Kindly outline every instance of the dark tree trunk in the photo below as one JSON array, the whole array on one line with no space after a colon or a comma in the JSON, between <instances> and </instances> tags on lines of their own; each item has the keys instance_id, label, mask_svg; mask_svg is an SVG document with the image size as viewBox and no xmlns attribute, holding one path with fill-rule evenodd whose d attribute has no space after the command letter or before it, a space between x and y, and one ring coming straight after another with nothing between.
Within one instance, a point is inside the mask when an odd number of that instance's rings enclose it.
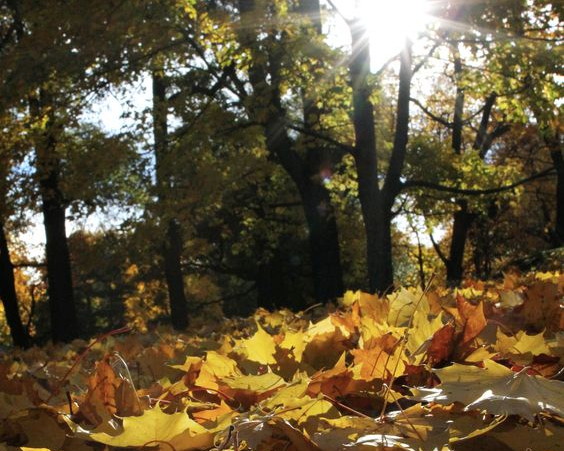
<instances>
[{"instance_id":1,"label":"dark tree trunk","mask_svg":"<svg viewBox=\"0 0 564 451\"><path fill-rule=\"evenodd\" d=\"M330 175L333 171L337 158L314 137L305 135L303 139L307 151L304 168L307 172L303 186L299 187L301 193L305 215L308 226L312 269L313 275L315 297L318 302L324 302L335 299L343 295L344 289L340 254L338 230L335 211L332 205L329 193L323 185L324 173ZM317 132L321 132L321 112L317 105L320 99L315 93L305 90L302 92L303 110L303 120L305 130L313 135ZM311 29L306 28L303 33L308 33L310 29L319 36L322 32L321 13L319 0L300 0L298 7L300 14L308 18L311 25ZM323 62L319 61L315 64L319 70L323 69Z\"/></svg>"},{"instance_id":2,"label":"dark tree trunk","mask_svg":"<svg viewBox=\"0 0 564 451\"><path fill-rule=\"evenodd\" d=\"M452 235L449 256L446 262L446 282L448 286L458 286L462 282L464 271L464 253L470 228L477 216L469 211L468 202L464 199L457 199L459 209L454 213ZM454 63L454 73L457 86L455 98L454 114L452 126L452 148L455 154L461 155L463 151L463 145L462 134L464 121L463 117L464 107L464 90L460 85L460 78L462 71L462 61L456 48ZM487 131L493 107L498 96L493 92L485 101L480 124L473 146L474 150L478 151L483 159L492 141Z\"/></svg>"},{"instance_id":3,"label":"dark tree trunk","mask_svg":"<svg viewBox=\"0 0 564 451\"><path fill-rule=\"evenodd\" d=\"M317 302L325 303L341 296L344 291L343 286L337 223L329 194L317 176L311 176L304 162L293 149L293 144L285 132L281 132L279 115L268 120L265 129L268 151L277 157L296 185L300 194L308 229L315 297ZM275 100L274 105L279 104Z\"/></svg>"},{"instance_id":4,"label":"dark tree trunk","mask_svg":"<svg viewBox=\"0 0 564 451\"><path fill-rule=\"evenodd\" d=\"M66 203L60 187L60 158L57 154L56 122L52 106L52 100L49 93L41 90L39 103L32 101L36 105L35 112L39 112L44 108L50 108L45 134L36 147L36 163L39 182L43 217L46 239L46 249L48 292L50 309L52 339L56 342L62 341L67 342L79 336L79 329L74 298L70 257L66 232Z\"/></svg>"},{"instance_id":5,"label":"dark tree trunk","mask_svg":"<svg viewBox=\"0 0 564 451\"><path fill-rule=\"evenodd\" d=\"M288 292L285 279L286 277L282 257L277 251L270 260L259 265L257 277L257 306L273 311L278 308L287 306L288 302Z\"/></svg>"},{"instance_id":6,"label":"dark tree trunk","mask_svg":"<svg viewBox=\"0 0 564 451\"><path fill-rule=\"evenodd\" d=\"M315 297L318 302L326 302L342 296L344 292L340 254L338 232L335 215L328 192L323 186L313 183L309 183L304 187L302 196L305 214L308 226L311 260L313 273Z\"/></svg>"},{"instance_id":7,"label":"dark tree trunk","mask_svg":"<svg viewBox=\"0 0 564 451\"><path fill-rule=\"evenodd\" d=\"M450 246L449 256L446 262L446 282L448 286L458 286L462 280L463 274L464 252L471 221L469 219L468 205L466 200L460 199L456 201L459 206L459 210L454 213L452 235ZM462 152L462 137L463 121L464 99L464 90L460 85L460 78L462 70L462 62L457 48L455 51L454 66L454 74L456 85L457 83L455 98L454 113L452 125L452 150L459 156Z\"/></svg>"},{"instance_id":8,"label":"dark tree trunk","mask_svg":"<svg viewBox=\"0 0 564 451\"><path fill-rule=\"evenodd\" d=\"M377 217L372 226L374 229L372 238L367 240L368 252L372 257L369 261L371 291L381 295L394 290L394 278L392 254L391 225L391 213L387 207L375 210L378 211Z\"/></svg>"},{"instance_id":9,"label":"dark tree trunk","mask_svg":"<svg viewBox=\"0 0 564 451\"><path fill-rule=\"evenodd\" d=\"M154 147L156 163L156 180L161 224L166 227L165 238L163 245L164 272L168 290L171 319L174 329L183 330L188 326L188 307L185 293L181 262L183 244L181 226L175 218L171 218L170 214L167 210L171 208L167 203L170 189L170 174L172 162L169 157L167 112L166 85L162 68L158 68L153 74L153 125Z\"/></svg>"},{"instance_id":10,"label":"dark tree trunk","mask_svg":"<svg viewBox=\"0 0 564 451\"><path fill-rule=\"evenodd\" d=\"M353 96L353 123L355 131L355 150L354 155L358 178L359 198L365 227L367 259L367 268L370 292L383 292L393 284L393 269L391 259L387 262L383 260L386 253L382 249L382 229L381 222L386 220L380 216L378 205L381 201L381 194L378 184L378 168L375 129L374 128L374 109L370 99L371 92L367 79L370 68L370 56L368 38L360 21L351 26L352 47L352 57L349 67Z\"/></svg>"},{"instance_id":11,"label":"dark tree trunk","mask_svg":"<svg viewBox=\"0 0 564 451\"><path fill-rule=\"evenodd\" d=\"M182 234L180 226L175 220L170 220L167 229L166 240L164 252L165 274L167 285L170 304L171 321L175 330L184 330L188 325L188 306L184 290L184 286L181 261L182 251Z\"/></svg>"},{"instance_id":12,"label":"dark tree trunk","mask_svg":"<svg viewBox=\"0 0 564 451\"><path fill-rule=\"evenodd\" d=\"M11 261L3 222L0 221L0 297L3 304L7 322L14 345L19 347L26 348L29 346L29 338L21 320L19 312L12 261Z\"/></svg>"},{"instance_id":13,"label":"dark tree trunk","mask_svg":"<svg viewBox=\"0 0 564 451\"><path fill-rule=\"evenodd\" d=\"M57 172L53 170L47 177L41 180L42 208L46 240L47 275L51 317L52 340L67 342L79 336L79 330L76 315L72 280L71 265L66 232L65 215L65 209L58 186L59 182Z\"/></svg>"},{"instance_id":14,"label":"dark tree trunk","mask_svg":"<svg viewBox=\"0 0 564 451\"><path fill-rule=\"evenodd\" d=\"M460 75L462 71L462 63L458 52L455 57L455 77L457 84L455 99L454 112L452 130L452 146L454 153L461 155L463 143L462 140L463 119L464 99L464 89L460 87Z\"/></svg>"},{"instance_id":15,"label":"dark tree trunk","mask_svg":"<svg viewBox=\"0 0 564 451\"><path fill-rule=\"evenodd\" d=\"M310 165L308 161L310 154L324 151L315 142L306 143L308 150L308 157L304 160L296 151L294 142L290 138L286 125L286 113L280 98L280 54L273 51L269 56L269 65L253 63L250 69L249 78L254 91L254 103L249 109L250 116L264 126L267 148L270 154L275 157L291 178L299 191L308 228L315 296L317 302L323 303L335 299L343 294L342 270L341 266L338 233L335 215L328 192L322 184L319 165ZM315 102L304 92L304 113L306 128L315 129L315 120L310 120L311 116L316 116ZM239 5L243 21L253 24L252 15L255 9L255 2L251 0L240 0ZM314 15L314 28L319 26L319 15L312 11L319 10L319 3L314 0L300 4L300 12ZM247 24L242 27L243 41L252 42L255 38L254 33Z\"/></svg>"},{"instance_id":16,"label":"dark tree trunk","mask_svg":"<svg viewBox=\"0 0 564 451\"><path fill-rule=\"evenodd\" d=\"M556 188L556 220L554 232L554 241L556 246L564 246L564 160L563 151L558 147L559 143L557 141L555 149L551 150L551 157L555 166L557 175Z\"/></svg>"},{"instance_id":17,"label":"dark tree trunk","mask_svg":"<svg viewBox=\"0 0 564 451\"><path fill-rule=\"evenodd\" d=\"M354 155L358 179L359 197L365 226L367 245L367 265L370 291L382 294L393 289L393 269L391 233L392 207L401 186L400 179L404 164L407 147L409 122L409 104L412 72L411 65L411 44L408 40L401 55L395 135L393 148L383 188L379 189L377 151L375 130L374 109L370 99L371 89L368 83L368 76L370 69L370 53L368 37L360 19L350 26L352 42L352 57L349 67L353 96L353 122L355 133Z\"/></svg>"},{"instance_id":18,"label":"dark tree trunk","mask_svg":"<svg viewBox=\"0 0 564 451\"><path fill-rule=\"evenodd\" d=\"M469 230L476 216L475 214L469 212L467 203L464 199L458 202L460 209L454 214L453 233L450 247L450 251L446 266L447 274L447 286L458 286L461 282L463 278L463 272L464 254Z\"/></svg>"}]
</instances>

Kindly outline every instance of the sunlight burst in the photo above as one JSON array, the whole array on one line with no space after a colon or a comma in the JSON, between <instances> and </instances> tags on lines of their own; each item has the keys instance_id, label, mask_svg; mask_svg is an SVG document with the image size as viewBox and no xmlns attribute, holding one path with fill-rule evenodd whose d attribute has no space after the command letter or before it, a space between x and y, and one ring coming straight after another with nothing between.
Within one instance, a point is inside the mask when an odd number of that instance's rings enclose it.
<instances>
[{"instance_id":1,"label":"sunlight burst","mask_svg":"<svg viewBox=\"0 0 564 451\"><path fill-rule=\"evenodd\" d=\"M375 63L383 63L400 51L407 37L414 39L422 31L430 21L428 1L424 0L361 0L359 4L359 10L370 36L372 57Z\"/></svg>"},{"instance_id":2,"label":"sunlight burst","mask_svg":"<svg viewBox=\"0 0 564 451\"><path fill-rule=\"evenodd\" d=\"M349 18L360 18L364 23L370 37L372 65L375 70L400 51L407 37L414 39L427 25L433 21L431 14L431 1L427 0L360 0L354 1L348 0L334 1L343 16Z\"/></svg>"}]
</instances>

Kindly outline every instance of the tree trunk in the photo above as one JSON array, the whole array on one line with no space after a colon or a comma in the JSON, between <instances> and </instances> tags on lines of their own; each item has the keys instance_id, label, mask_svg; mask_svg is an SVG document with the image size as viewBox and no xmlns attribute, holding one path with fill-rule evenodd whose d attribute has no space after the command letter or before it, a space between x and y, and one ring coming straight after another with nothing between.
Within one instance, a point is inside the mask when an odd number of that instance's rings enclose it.
<instances>
[{"instance_id":1,"label":"tree trunk","mask_svg":"<svg viewBox=\"0 0 564 451\"><path fill-rule=\"evenodd\" d=\"M188 307L184 289L181 261L182 249L182 234L180 226L176 220L170 220L168 224L164 252L165 274L167 285L170 305L171 321L175 330L184 330L188 325Z\"/></svg>"},{"instance_id":2,"label":"tree trunk","mask_svg":"<svg viewBox=\"0 0 564 451\"><path fill-rule=\"evenodd\" d=\"M457 286L461 283L463 276L463 270L464 254L469 230L476 216L468 211L467 201L461 199L459 202L460 209L454 214L453 233L451 241L450 251L446 266L447 274L447 286Z\"/></svg>"},{"instance_id":3,"label":"tree trunk","mask_svg":"<svg viewBox=\"0 0 564 451\"><path fill-rule=\"evenodd\" d=\"M63 194L60 188L60 159L56 152L57 139L55 129L56 125L51 98L49 94L42 90L35 112L39 112L42 108L49 108L46 129L43 138L36 146L36 161L42 205L42 210L46 239L46 249L48 292L50 309L52 339L56 342L62 341L67 342L79 336L79 328L76 311L73 289L70 257L66 232L65 216L66 206Z\"/></svg>"},{"instance_id":4,"label":"tree trunk","mask_svg":"<svg viewBox=\"0 0 564 451\"><path fill-rule=\"evenodd\" d=\"M477 215L468 210L468 202L464 199L458 199L459 210L454 215L452 237L450 248L449 257L446 263L446 282L448 286L458 286L462 282L464 270L464 253L470 228ZM452 131L452 148L455 154L461 155L463 151L462 133L464 121L463 117L464 107L464 90L460 85L460 79L462 71L462 61L457 47L455 51L454 68L455 79L457 83ZM483 159L491 142L488 138L487 130L489 123L493 106L497 98L497 94L493 93L486 99L480 124L473 146L474 150L478 151Z\"/></svg>"},{"instance_id":5,"label":"tree trunk","mask_svg":"<svg viewBox=\"0 0 564 451\"><path fill-rule=\"evenodd\" d=\"M249 109L249 116L264 126L266 145L270 155L275 157L291 178L299 191L308 228L315 296L317 302L323 303L335 299L343 294L342 270L341 266L338 233L335 216L328 192L323 185L319 172L320 166L309 165L307 160L311 154L324 151L315 143L308 143L308 156L305 161L296 151L294 141L290 138L286 125L286 112L282 105L280 94L280 54L269 53L269 65L256 63L259 58L254 58L249 73L250 82L254 91L254 102ZM256 38L249 28L253 22L253 14L256 6L254 0L240 0L239 4L242 18L245 23L241 28L242 40L246 42L253 42ZM315 128L309 119L316 114L315 102L304 92L304 115L306 128ZM311 12L319 9L318 3L314 0L301 6L301 12ZM318 27L319 23L314 20L314 27Z\"/></svg>"},{"instance_id":6,"label":"tree trunk","mask_svg":"<svg viewBox=\"0 0 564 451\"><path fill-rule=\"evenodd\" d=\"M21 320L19 312L18 305L13 268L10 256L3 222L0 220L0 297L3 304L7 322L14 345L20 347L25 348L29 347L29 338Z\"/></svg>"},{"instance_id":7,"label":"tree trunk","mask_svg":"<svg viewBox=\"0 0 564 451\"><path fill-rule=\"evenodd\" d=\"M378 184L378 168L375 129L374 128L374 109L370 99L371 93L367 80L370 69L370 57L368 39L360 20L351 25L352 49L352 57L349 67L353 97L353 122L355 133L355 149L354 156L358 180L359 198L365 227L367 260L367 268L370 292L383 292L393 284L393 270L391 261L384 262L386 252L382 252L381 246L382 237L381 222L386 220L380 216L378 205L381 201L381 194Z\"/></svg>"},{"instance_id":8,"label":"tree trunk","mask_svg":"<svg viewBox=\"0 0 564 451\"><path fill-rule=\"evenodd\" d=\"M314 289L316 301L324 303L342 296L344 292L337 225L335 215L328 192L323 186L311 182L304 187L302 196L305 215L308 225L310 249L314 283Z\"/></svg>"},{"instance_id":9,"label":"tree trunk","mask_svg":"<svg viewBox=\"0 0 564 451\"><path fill-rule=\"evenodd\" d=\"M353 122L355 133L354 156L358 180L359 198L365 226L367 245L367 265L370 291L383 294L393 289L393 269L391 228L393 204L401 186L400 179L404 164L408 140L409 118L409 104L412 72L411 65L411 43L407 40L401 55L394 143L383 188L379 188L378 171L378 159L375 130L374 109L370 99L371 89L368 83L368 76L370 69L370 51L368 37L362 20L358 19L350 26L352 45L352 56L349 67L353 98Z\"/></svg>"},{"instance_id":10,"label":"tree trunk","mask_svg":"<svg viewBox=\"0 0 564 451\"><path fill-rule=\"evenodd\" d=\"M286 275L284 271L283 261L281 256L277 251L270 260L259 265L256 284L257 288L257 306L273 311L278 308L287 306L288 302L288 292L286 284Z\"/></svg>"},{"instance_id":11,"label":"tree trunk","mask_svg":"<svg viewBox=\"0 0 564 451\"><path fill-rule=\"evenodd\" d=\"M159 214L162 225L166 225L165 239L163 245L164 272L168 290L171 319L174 329L183 330L188 326L188 307L185 293L181 262L183 244L181 226L175 218L171 217L168 211L172 206L166 204L170 189L170 180L171 162L169 157L167 112L166 85L162 68L157 68L153 73L153 126L154 146L156 165L156 176L157 192L159 200Z\"/></svg>"},{"instance_id":12,"label":"tree trunk","mask_svg":"<svg viewBox=\"0 0 564 451\"><path fill-rule=\"evenodd\" d=\"M307 153L305 158L306 182L300 189L308 228L315 297L317 301L323 303L329 300L333 300L343 295L344 291L336 213L332 205L329 192L323 185L324 172L330 175L333 171L337 158L315 137L307 135L303 137ZM322 132L320 123L323 115L317 105L320 99L314 90L303 89L302 93L304 129L308 132ZM314 34L321 35L322 31L320 0L301 0L298 5L298 10L302 16L307 18ZM317 61L316 67L321 73L323 68L323 61ZM304 35L310 30L306 27Z\"/></svg>"},{"instance_id":13,"label":"tree trunk","mask_svg":"<svg viewBox=\"0 0 564 451\"><path fill-rule=\"evenodd\" d=\"M564 246L564 159L563 152L558 146L555 149L551 150L551 157L555 166L557 175L556 188L556 220L554 232L555 242L555 246Z\"/></svg>"},{"instance_id":14,"label":"tree trunk","mask_svg":"<svg viewBox=\"0 0 564 451\"><path fill-rule=\"evenodd\" d=\"M370 276L371 284L371 289L381 295L389 292L394 289L394 277L392 253L391 224L392 219L390 210L386 208L381 208L376 221L374 237L368 241L368 245L372 247L369 251L373 256L370 262L371 266L371 272Z\"/></svg>"}]
</instances>

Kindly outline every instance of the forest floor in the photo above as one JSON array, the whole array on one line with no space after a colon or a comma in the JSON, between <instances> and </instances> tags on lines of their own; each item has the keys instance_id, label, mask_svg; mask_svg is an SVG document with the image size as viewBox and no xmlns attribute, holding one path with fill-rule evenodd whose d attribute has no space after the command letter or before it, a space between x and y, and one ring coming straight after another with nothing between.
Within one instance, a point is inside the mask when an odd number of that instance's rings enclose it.
<instances>
[{"instance_id":1,"label":"forest floor","mask_svg":"<svg viewBox=\"0 0 564 451\"><path fill-rule=\"evenodd\" d=\"M317 307L301 313L259 310L251 317L243 319L221 319L192 326L189 333L178 333L162 326L144 335L124 328L89 341L77 340L67 345L47 345L0 356L0 451L37 449L83 451L123 448L171 451L218 449L222 450L330 451L347 450L559 450L564 448L564 275L559 273L531 273L525 276L507 275L502 282L469 282L460 290L435 289L429 290L401 289L383 299L360 292L348 292L338 306Z\"/></svg>"}]
</instances>

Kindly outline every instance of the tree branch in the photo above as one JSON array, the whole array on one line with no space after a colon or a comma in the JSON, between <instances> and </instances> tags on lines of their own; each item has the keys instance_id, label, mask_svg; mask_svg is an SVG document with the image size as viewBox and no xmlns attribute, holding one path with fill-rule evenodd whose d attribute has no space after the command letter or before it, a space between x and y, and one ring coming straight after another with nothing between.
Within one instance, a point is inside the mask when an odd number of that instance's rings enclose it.
<instances>
[{"instance_id":1,"label":"tree branch","mask_svg":"<svg viewBox=\"0 0 564 451\"><path fill-rule=\"evenodd\" d=\"M22 262L12 264L13 268L43 268L47 266L48 265L44 262L35 262L31 261L27 262Z\"/></svg>"},{"instance_id":2,"label":"tree branch","mask_svg":"<svg viewBox=\"0 0 564 451\"><path fill-rule=\"evenodd\" d=\"M477 196L495 194L511 190L519 186L530 182L534 180L552 175L555 170L554 166L550 167L550 168L526 178L505 186L480 190L481 189L465 189L437 184L437 183L419 180L407 181L402 184L401 189L402 190L418 187L423 188L429 188L438 191L447 192L453 194Z\"/></svg>"},{"instance_id":3,"label":"tree branch","mask_svg":"<svg viewBox=\"0 0 564 451\"><path fill-rule=\"evenodd\" d=\"M316 132L315 130L309 129L296 125L291 124L287 124L288 128L306 135L319 139L328 143L342 150L344 154L350 153L351 155L354 151L354 147L340 142L322 133Z\"/></svg>"},{"instance_id":4,"label":"tree branch","mask_svg":"<svg viewBox=\"0 0 564 451\"><path fill-rule=\"evenodd\" d=\"M435 43L432 47L426 56L416 65L414 67L412 71L412 75L416 74L423 66L429 59L437 48L439 47L439 43Z\"/></svg>"},{"instance_id":5,"label":"tree branch","mask_svg":"<svg viewBox=\"0 0 564 451\"><path fill-rule=\"evenodd\" d=\"M448 264L448 260L440 248L440 246L436 242L433 237L432 233L429 233L429 236L434 249L442 262L446 265Z\"/></svg>"},{"instance_id":6,"label":"tree branch","mask_svg":"<svg viewBox=\"0 0 564 451\"><path fill-rule=\"evenodd\" d=\"M438 116L437 116L429 110L418 100L414 98L410 98L410 101L414 103L416 105L428 116L435 121L443 125L448 128L452 128L453 126L454 125L450 122Z\"/></svg>"}]
</instances>

